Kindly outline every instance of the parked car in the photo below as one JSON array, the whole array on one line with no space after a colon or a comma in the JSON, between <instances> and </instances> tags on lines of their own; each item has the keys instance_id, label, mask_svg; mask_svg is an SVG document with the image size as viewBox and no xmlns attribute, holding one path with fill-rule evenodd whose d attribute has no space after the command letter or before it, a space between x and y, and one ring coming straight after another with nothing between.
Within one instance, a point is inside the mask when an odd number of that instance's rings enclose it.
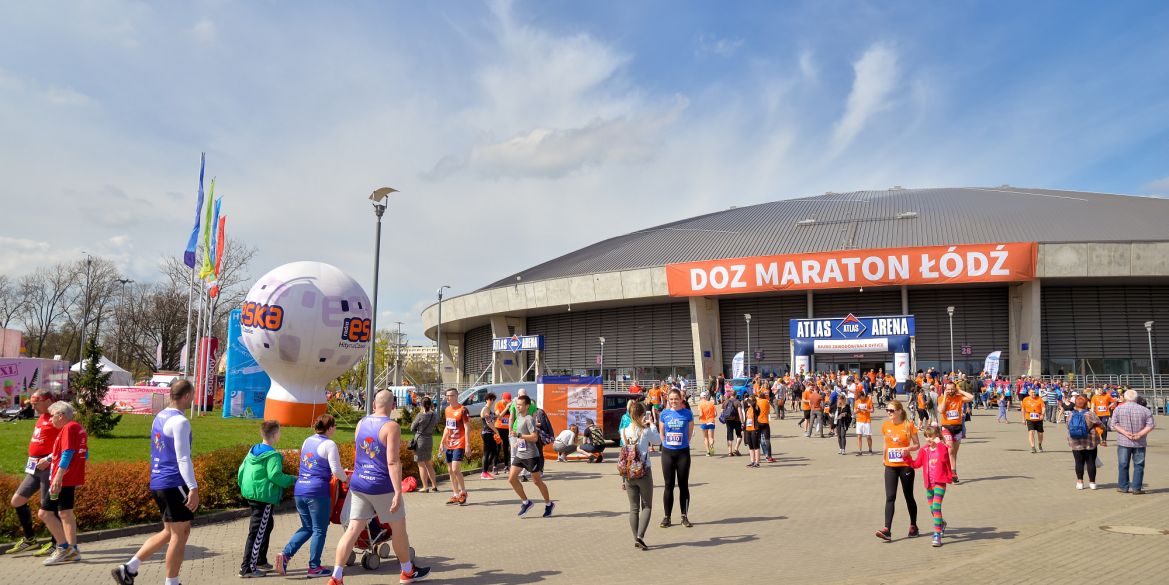
<instances>
[{"instance_id":1,"label":"parked car","mask_svg":"<svg viewBox=\"0 0 1169 585\"><path fill-rule=\"evenodd\" d=\"M644 400L645 393L612 392L603 395L603 435L606 441L618 442L620 435L619 428L620 422L627 409L627 404L630 399Z\"/></svg>"},{"instance_id":2,"label":"parked car","mask_svg":"<svg viewBox=\"0 0 1169 585\"><path fill-rule=\"evenodd\" d=\"M493 392L498 399L505 392L510 393L513 398L518 395L519 390L523 387L529 397L535 400L537 382L517 382L511 383L491 384L476 386L463 391L459 397L459 402L468 408L470 417L479 417L486 402L486 395Z\"/></svg>"}]
</instances>

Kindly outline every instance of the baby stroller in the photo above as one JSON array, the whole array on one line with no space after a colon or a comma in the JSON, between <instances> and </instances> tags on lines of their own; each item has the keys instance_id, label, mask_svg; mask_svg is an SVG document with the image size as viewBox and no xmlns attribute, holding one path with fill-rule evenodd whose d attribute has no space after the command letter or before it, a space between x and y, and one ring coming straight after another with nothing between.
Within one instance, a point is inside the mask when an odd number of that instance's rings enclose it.
<instances>
[{"instance_id":1,"label":"baby stroller","mask_svg":"<svg viewBox=\"0 0 1169 585\"><path fill-rule=\"evenodd\" d=\"M397 561L390 544L391 532L389 524L383 524L376 515L361 533L346 561L346 566L353 566L356 562L358 553L361 552L361 565L366 569L372 571L379 569L382 559ZM350 503L348 483L338 482L335 477L331 479L332 500L330 514L330 523L340 525L346 529L349 522L349 507ZM414 548L410 546L409 555L412 563L416 557ZM345 470L346 474L351 477L353 470Z\"/></svg>"}]
</instances>

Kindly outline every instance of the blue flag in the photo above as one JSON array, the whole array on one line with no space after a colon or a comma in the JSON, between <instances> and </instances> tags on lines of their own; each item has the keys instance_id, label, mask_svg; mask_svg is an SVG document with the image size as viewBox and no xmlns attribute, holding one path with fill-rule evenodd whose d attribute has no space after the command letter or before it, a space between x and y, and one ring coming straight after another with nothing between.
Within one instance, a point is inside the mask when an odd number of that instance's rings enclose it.
<instances>
[{"instance_id":1,"label":"blue flag","mask_svg":"<svg viewBox=\"0 0 1169 585\"><path fill-rule=\"evenodd\" d=\"M202 209L204 198L203 187L205 163L205 153L201 153L201 161L199 177L198 198L195 213L195 222L184 255L184 262L189 268L194 268L196 263L196 258L195 251L197 246L200 224L200 213Z\"/></svg>"}]
</instances>

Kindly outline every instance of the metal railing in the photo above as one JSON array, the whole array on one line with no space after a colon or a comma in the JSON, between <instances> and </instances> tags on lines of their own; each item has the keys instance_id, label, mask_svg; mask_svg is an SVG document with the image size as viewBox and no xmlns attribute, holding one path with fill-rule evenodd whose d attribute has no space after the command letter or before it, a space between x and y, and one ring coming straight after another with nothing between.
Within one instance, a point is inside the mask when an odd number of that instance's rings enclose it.
<instances>
[{"instance_id":1,"label":"metal railing","mask_svg":"<svg viewBox=\"0 0 1169 585\"><path fill-rule=\"evenodd\" d=\"M1154 377L1148 374L1124 374L1102 375L1095 374L1083 375L1076 374L1071 376L1067 375L1044 375L1036 377L1043 381L1066 381L1071 380L1076 386L1081 387L1089 385L1096 385L1109 384L1125 386L1137 389L1160 389L1169 388L1169 374L1158 374Z\"/></svg>"}]
</instances>

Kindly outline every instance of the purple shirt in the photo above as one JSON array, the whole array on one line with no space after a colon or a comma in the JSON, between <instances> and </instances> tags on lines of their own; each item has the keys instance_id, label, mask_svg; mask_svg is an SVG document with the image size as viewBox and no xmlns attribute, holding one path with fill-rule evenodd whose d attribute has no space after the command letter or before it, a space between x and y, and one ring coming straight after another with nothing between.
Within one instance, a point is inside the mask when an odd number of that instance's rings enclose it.
<instances>
[{"instance_id":1,"label":"purple shirt","mask_svg":"<svg viewBox=\"0 0 1169 585\"><path fill-rule=\"evenodd\" d=\"M352 490L367 494L383 494L393 492L393 487L390 480L386 456L387 446L380 441L380 429L391 420L383 416L370 416L362 418L357 427L355 466L350 486Z\"/></svg>"}]
</instances>

